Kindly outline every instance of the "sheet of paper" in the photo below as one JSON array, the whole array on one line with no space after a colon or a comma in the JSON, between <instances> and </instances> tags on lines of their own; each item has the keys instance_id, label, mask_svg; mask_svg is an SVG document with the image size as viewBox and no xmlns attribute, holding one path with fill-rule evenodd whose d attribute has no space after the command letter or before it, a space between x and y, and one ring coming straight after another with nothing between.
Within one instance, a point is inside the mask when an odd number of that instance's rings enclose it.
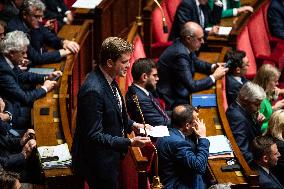
<instances>
[{"instance_id":1,"label":"sheet of paper","mask_svg":"<svg viewBox=\"0 0 284 189\"><path fill-rule=\"evenodd\" d=\"M217 135L215 136L211 136L207 137L210 142L209 153L210 154L215 155L219 154L231 153L232 151L230 144L227 138L223 135Z\"/></svg>"},{"instance_id":2,"label":"sheet of paper","mask_svg":"<svg viewBox=\"0 0 284 189\"><path fill-rule=\"evenodd\" d=\"M146 129L147 135L154 137L160 137L169 136L169 132L167 126L165 126L159 125L161 126L156 126L151 129L153 130L150 130ZM144 129L140 129L140 133L145 134L145 133Z\"/></svg>"},{"instance_id":3,"label":"sheet of paper","mask_svg":"<svg viewBox=\"0 0 284 189\"><path fill-rule=\"evenodd\" d=\"M101 3L102 0L77 0L72 6L72 7L77 8L81 8L92 9L94 8Z\"/></svg>"},{"instance_id":4,"label":"sheet of paper","mask_svg":"<svg viewBox=\"0 0 284 189\"><path fill-rule=\"evenodd\" d=\"M219 30L217 35L229 35L232 29L232 27L227 27L221 26L220 25ZM211 31L212 27L207 27L206 29L205 27L205 31L207 31L207 32Z\"/></svg>"}]
</instances>

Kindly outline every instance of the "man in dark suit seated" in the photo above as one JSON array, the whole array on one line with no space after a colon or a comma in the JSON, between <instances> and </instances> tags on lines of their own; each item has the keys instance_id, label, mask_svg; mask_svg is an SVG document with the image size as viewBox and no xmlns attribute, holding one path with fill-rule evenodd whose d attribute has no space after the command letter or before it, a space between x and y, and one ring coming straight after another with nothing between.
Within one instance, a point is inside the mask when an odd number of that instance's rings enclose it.
<instances>
[{"instance_id":1,"label":"man in dark suit seated","mask_svg":"<svg viewBox=\"0 0 284 189\"><path fill-rule=\"evenodd\" d=\"M51 80L57 76L62 74L61 71L56 71L48 75L31 73L20 70L18 66L26 57L27 46L29 45L29 41L27 37L23 32L19 31L15 31L13 32L7 33L1 44L0 67L0 96L1 96L13 104L14 109L17 109L19 112L18 116L25 118L23 124L26 128L16 128L19 129L27 129L30 125L30 111L34 101L39 98L45 96L47 92L51 91L53 89L57 82ZM25 90L21 88L21 84L43 84L41 87L30 90Z\"/></svg>"},{"instance_id":2,"label":"man in dark suit seated","mask_svg":"<svg viewBox=\"0 0 284 189\"><path fill-rule=\"evenodd\" d=\"M160 96L165 100L166 104L166 109L168 110L172 109L176 105L189 103L189 96L191 93L207 89L213 85L214 85L215 81L223 77L228 69L223 67L224 64L212 64L202 61L198 59L195 53L201 46L204 42L203 37L204 37L202 28L197 24L193 22L187 22L183 27L181 33L181 38L176 39L172 45L166 49L160 57L158 63L158 72L160 79L157 85L157 90ZM208 74L212 74L204 79L198 80L194 80L193 77L195 72L200 72Z\"/></svg>"},{"instance_id":3,"label":"man in dark suit seated","mask_svg":"<svg viewBox=\"0 0 284 189\"><path fill-rule=\"evenodd\" d=\"M235 102L230 105L226 112L229 124L235 139L245 159L249 164L252 163L253 157L250 148L249 149L250 144L255 137L261 135L261 123L265 118L259 111L261 102L266 96L265 92L264 92L263 88L251 82L247 82L241 89L237 98Z\"/></svg>"},{"instance_id":4,"label":"man in dark suit seated","mask_svg":"<svg viewBox=\"0 0 284 189\"><path fill-rule=\"evenodd\" d=\"M277 146L275 142L272 137L266 136L258 136L252 141L251 148L252 151L255 164L254 167L258 170L259 176L259 184L262 189L284 189L284 187L272 173L269 169L277 165L278 158L281 156L279 152Z\"/></svg>"},{"instance_id":5,"label":"man in dark suit seated","mask_svg":"<svg viewBox=\"0 0 284 189\"><path fill-rule=\"evenodd\" d=\"M268 21L269 28L272 35L279 38L284 39L284 0L271 0L270 7L269 5L267 17Z\"/></svg>"},{"instance_id":6,"label":"man in dark suit seated","mask_svg":"<svg viewBox=\"0 0 284 189\"><path fill-rule=\"evenodd\" d=\"M220 22L223 8L222 6L222 2L218 0L214 0L214 3L213 10L211 10L208 4L208 0L182 0L180 4L177 9L169 38L170 40L174 40L175 38L180 37L180 33L182 28L185 23L190 21L193 22L198 23L203 29L203 30L210 25L215 25L219 23ZM213 26L209 34L217 34L218 32L219 27L217 26Z\"/></svg>"},{"instance_id":7,"label":"man in dark suit seated","mask_svg":"<svg viewBox=\"0 0 284 189\"><path fill-rule=\"evenodd\" d=\"M247 81L248 80L244 77L247 71L248 65L249 67L249 62L245 52L243 51L238 51L240 50L232 51L232 50L227 52L224 59L227 64L227 66L229 69L228 73L226 76L226 94L228 106L235 101L241 88Z\"/></svg>"},{"instance_id":8,"label":"man in dark suit seated","mask_svg":"<svg viewBox=\"0 0 284 189\"><path fill-rule=\"evenodd\" d=\"M172 121L173 128L169 129L170 135L162 138L158 138L156 145L158 151L159 163L159 173L162 183L165 187L165 189L181 188L186 189L204 189L205 187L202 177L205 173L207 167L207 163L209 152L209 142L206 138L206 128L204 122L198 118L198 112L191 105L179 105L173 110Z\"/></svg>"},{"instance_id":9,"label":"man in dark suit seated","mask_svg":"<svg viewBox=\"0 0 284 189\"><path fill-rule=\"evenodd\" d=\"M12 19L18 16L20 11L20 9L23 3L23 0L6 0L5 2L4 0L3 6L3 10L0 11L0 18L4 20L5 22L9 22Z\"/></svg>"},{"instance_id":10,"label":"man in dark suit seated","mask_svg":"<svg viewBox=\"0 0 284 189\"><path fill-rule=\"evenodd\" d=\"M156 65L151 59L145 58L141 58L136 60L132 67L132 71L133 83L128 89L126 96L126 103L128 112L131 118L132 119L137 122L142 123L143 121L138 107L134 96L132 95L136 95L145 121L145 123L149 124L153 126L164 125L170 125L170 120L166 113L160 105L157 99L153 96L152 92L156 90L156 85L159 79L158 76Z\"/></svg>"},{"instance_id":11,"label":"man in dark suit seated","mask_svg":"<svg viewBox=\"0 0 284 189\"><path fill-rule=\"evenodd\" d=\"M45 9L45 5L39 0L25 0L19 17L13 19L8 23L7 30L8 32L17 30L25 32L30 38L31 43L28 47L28 57L32 62L32 64L41 64L55 62L60 62L61 58L71 53L77 53L79 50L79 46L76 42L62 39L58 37L41 24L43 17L43 12ZM51 47L58 50L48 52L45 46Z\"/></svg>"},{"instance_id":12,"label":"man in dark suit seated","mask_svg":"<svg viewBox=\"0 0 284 189\"><path fill-rule=\"evenodd\" d=\"M76 128L72 148L72 161L75 172L87 181L90 189L114 189L118 188L118 180L120 160L123 159L124 155L127 151L129 146L142 147L151 141L148 137L142 137L126 138L126 134L133 129L139 129L144 127L144 125L131 121L128 117L124 101L118 86L115 80L115 76L125 77L130 66L129 62L133 48L131 44L121 38L115 37L108 37L102 44L100 55L100 60L99 64L94 71L90 72L80 89L78 95L78 103Z\"/></svg>"}]
</instances>

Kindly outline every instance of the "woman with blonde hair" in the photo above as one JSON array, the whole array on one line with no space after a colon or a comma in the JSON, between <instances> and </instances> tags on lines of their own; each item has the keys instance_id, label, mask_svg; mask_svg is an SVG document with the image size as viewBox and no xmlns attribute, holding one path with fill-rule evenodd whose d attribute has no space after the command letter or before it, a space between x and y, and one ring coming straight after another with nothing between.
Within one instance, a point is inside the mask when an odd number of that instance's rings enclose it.
<instances>
[{"instance_id":1,"label":"woman with blonde hair","mask_svg":"<svg viewBox=\"0 0 284 189\"><path fill-rule=\"evenodd\" d=\"M284 106L284 99L276 102L273 106L272 104L274 100L275 102L278 98L279 93L280 94L284 94L284 90L277 87L279 78L281 73L280 72L277 68L269 64L265 64L260 67L253 81L255 83L262 87L266 93L266 97L262 102L260 108L260 113L261 113L265 116L265 120L264 120L261 128L262 134L266 131L270 117L273 112L274 111L280 109Z\"/></svg>"},{"instance_id":2,"label":"woman with blonde hair","mask_svg":"<svg viewBox=\"0 0 284 189\"><path fill-rule=\"evenodd\" d=\"M274 138L278 148L278 152L279 151L281 155L279 159L278 160L277 164L272 170L273 173L281 183L283 186L284 184L284 176L283 172L284 168L284 126L284 110L276 110L272 115L270 119L268 127L266 132L265 135L268 135Z\"/></svg>"}]
</instances>

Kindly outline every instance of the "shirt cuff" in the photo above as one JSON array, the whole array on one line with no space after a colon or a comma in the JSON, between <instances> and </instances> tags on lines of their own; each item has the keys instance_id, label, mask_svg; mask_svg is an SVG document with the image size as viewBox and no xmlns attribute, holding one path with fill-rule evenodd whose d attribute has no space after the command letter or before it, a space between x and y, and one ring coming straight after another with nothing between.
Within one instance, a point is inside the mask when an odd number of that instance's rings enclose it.
<instances>
[{"instance_id":1,"label":"shirt cuff","mask_svg":"<svg viewBox=\"0 0 284 189\"><path fill-rule=\"evenodd\" d=\"M238 13L237 8L233 8L233 16L237 16Z\"/></svg>"},{"instance_id":2,"label":"shirt cuff","mask_svg":"<svg viewBox=\"0 0 284 189\"><path fill-rule=\"evenodd\" d=\"M48 91L46 87L45 86L41 86L41 88L45 90L47 94Z\"/></svg>"},{"instance_id":3,"label":"shirt cuff","mask_svg":"<svg viewBox=\"0 0 284 189\"><path fill-rule=\"evenodd\" d=\"M67 15L71 13L71 11L69 10L65 12L65 15Z\"/></svg>"},{"instance_id":4,"label":"shirt cuff","mask_svg":"<svg viewBox=\"0 0 284 189\"><path fill-rule=\"evenodd\" d=\"M217 2L216 0L214 4L217 6L222 7L223 5L222 1L218 0Z\"/></svg>"},{"instance_id":5,"label":"shirt cuff","mask_svg":"<svg viewBox=\"0 0 284 189\"><path fill-rule=\"evenodd\" d=\"M67 17L64 17L63 20L64 23L67 23Z\"/></svg>"},{"instance_id":6,"label":"shirt cuff","mask_svg":"<svg viewBox=\"0 0 284 189\"><path fill-rule=\"evenodd\" d=\"M215 83L215 79L213 75L208 76L212 79L213 83Z\"/></svg>"}]
</instances>

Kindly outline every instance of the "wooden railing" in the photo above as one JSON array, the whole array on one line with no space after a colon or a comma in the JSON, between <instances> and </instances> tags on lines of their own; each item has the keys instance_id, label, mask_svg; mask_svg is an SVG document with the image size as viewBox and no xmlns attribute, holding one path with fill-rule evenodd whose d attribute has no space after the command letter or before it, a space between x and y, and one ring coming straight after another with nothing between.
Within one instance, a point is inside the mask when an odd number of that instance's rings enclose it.
<instances>
[{"instance_id":1,"label":"wooden railing","mask_svg":"<svg viewBox=\"0 0 284 189\"><path fill-rule=\"evenodd\" d=\"M74 123L72 117L75 113L77 104L76 99L78 89L87 73L91 70L93 61L93 24L91 20L87 20L78 25L67 25L62 28L58 35L62 38L78 42L80 46L80 50L78 54L74 55L68 55L67 58L59 63L53 63L40 66L43 67L53 68L57 70L60 70L64 73L58 82L58 89L50 92L44 97L35 101L32 112L33 127L34 127L36 134L37 146L48 146L57 145L66 142L70 150L72 143L72 132ZM57 169L43 170L43 174L47 185L49 189L77 189L82 187L82 183L73 175L70 168L66 168L64 169ZM47 115L41 115L40 113L43 108L47 109L50 113Z\"/></svg>"}]
</instances>

